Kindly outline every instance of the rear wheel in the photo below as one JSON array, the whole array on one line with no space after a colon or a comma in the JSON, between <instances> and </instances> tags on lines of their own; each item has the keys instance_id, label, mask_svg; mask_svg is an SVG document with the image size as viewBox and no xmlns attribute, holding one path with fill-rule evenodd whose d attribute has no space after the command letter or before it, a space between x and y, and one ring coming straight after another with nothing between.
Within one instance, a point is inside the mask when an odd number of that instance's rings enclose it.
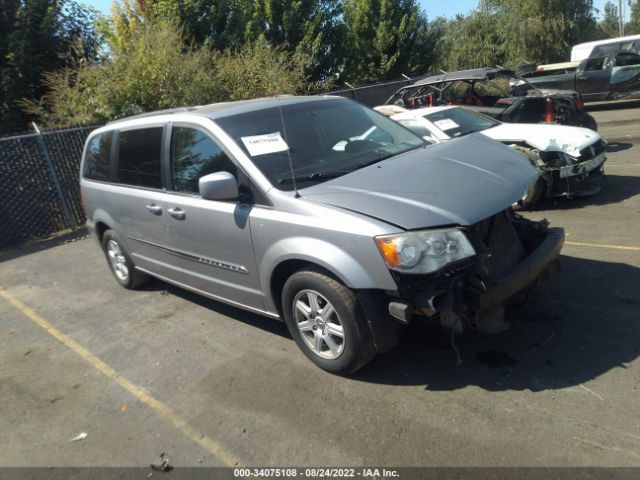
<instances>
[{"instance_id":1,"label":"rear wheel","mask_svg":"<svg viewBox=\"0 0 640 480\"><path fill-rule=\"evenodd\" d=\"M282 295L282 309L289 332L298 346L309 359L321 368L333 373L345 374L355 372L371 360L376 354L370 329L353 292L345 286L322 272L313 270L301 270L292 275L285 283Z\"/></svg>"},{"instance_id":2,"label":"rear wheel","mask_svg":"<svg viewBox=\"0 0 640 480\"><path fill-rule=\"evenodd\" d=\"M149 276L135 269L136 268L118 236L111 230L106 230L103 236L102 242L103 250L112 273L119 284L124 287L130 289L134 289L149 281Z\"/></svg>"}]
</instances>

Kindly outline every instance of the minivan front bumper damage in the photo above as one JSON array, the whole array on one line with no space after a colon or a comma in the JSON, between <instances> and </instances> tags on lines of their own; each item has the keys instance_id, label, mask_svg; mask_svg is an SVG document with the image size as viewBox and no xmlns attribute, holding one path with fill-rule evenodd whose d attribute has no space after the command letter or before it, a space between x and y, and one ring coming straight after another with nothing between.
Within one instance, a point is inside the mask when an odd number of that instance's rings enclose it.
<instances>
[{"instance_id":1,"label":"minivan front bumper damage","mask_svg":"<svg viewBox=\"0 0 640 480\"><path fill-rule=\"evenodd\" d=\"M447 328L460 332L466 327L487 333L496 333L509 327L505 319L505 310L526 299L526 293L535 286L539 279L549 276L558 268L560 252L564 243L564 230L560 228L548 228L545 222L534 222L504 212L482 223L487 224L468 232L475 243L477 254L474 258L459 262L429 278L419 278L406 275L396 278L401 288L396 292L389 292L388 313L401 323L407 324L415 319L436 322Z\"/></svg>"},{"instance_id":2,"label":"minivan front bumper damage","mask_svg":"<svg viewBox=\"0 0 640 480\"><path fill-rule=\"evenodd\" d=\"M511 271L496 278L491 281L486 292L481 298L481 310L486 310L504 302L534 284L539 279L553 273L559 266L559 256L564 243L565 234L563 228L552 228L547 231L547 236L537 248Z\"/></svg>"}]
</instances>

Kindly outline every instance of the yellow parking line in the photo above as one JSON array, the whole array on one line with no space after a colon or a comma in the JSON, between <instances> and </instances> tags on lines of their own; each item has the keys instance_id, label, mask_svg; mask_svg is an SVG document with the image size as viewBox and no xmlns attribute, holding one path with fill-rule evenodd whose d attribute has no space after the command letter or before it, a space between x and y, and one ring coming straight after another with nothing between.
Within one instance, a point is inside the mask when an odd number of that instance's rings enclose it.
<instances>
[{"instance_id":1,"label":"yellow parking line","mask_svg":"<svg viewBox=\"0 0 640 480\"><path fill-rule=\"evenodd\" d=\"M598 248L602 248L622 250L635 251L640 251L640 247L632 246L627 246L607 244L587 243L581 242L565 241L565 245L578 246Z\"/></svg>"},{"instance_id":2,"label":"yellow parking line","mask_svg":"<svg viewBox=\"0 0 640 480\"><path fill-rule=\"evenodd\" d=\"M19 300L0 287L0 297L4 299L61 343L75 353L81 357L102 373L113 380L124 389L134 396L137 400L147 405L167 420L175 427L196 443L212 454L228 466L240 466L240 462L222 446L190 425L166 405L132 382L122 376L110 366L72 339L67 336L46 320Z\"/></svg>"}]
</instances>

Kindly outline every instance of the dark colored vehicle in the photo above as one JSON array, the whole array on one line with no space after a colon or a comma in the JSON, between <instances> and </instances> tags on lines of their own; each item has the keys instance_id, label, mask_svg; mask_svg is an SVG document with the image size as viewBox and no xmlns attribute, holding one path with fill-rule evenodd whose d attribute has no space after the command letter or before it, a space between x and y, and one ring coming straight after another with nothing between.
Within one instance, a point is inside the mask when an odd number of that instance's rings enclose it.
<instances>
[{"instance_id":1,"label":"dark colored vehicle","mask_svg":"<svg viewBox=\"0 0 640 480\"><path fill-rule=\"evenodd\" d=\"M562 64L540 66L534 71L523 74L522 77L529 83L542 88L559 88L576 90L587 100L601 100L640 96L640 55L634 52L613 52L603 56L592 57L579 62L573 62Z\"/></svg>"},{"instance_id":2,"label":"dark colored vehicle","mask_svg":"<svg viewBox=\"0 0 640 480\"><path fill-rule=\"evenodd\" d=\"M537 88L511 70L499 67L483 68L453 72L424 78L398 90L387 100L386 104L398 105L407 108L417 108L440 105L464 105L471 109L493 117L503 122L516 123L554 123L585 127L597 131L597 124L594 118L584 110L584 101L577 91L555 89L551 90Z\"/></svg>"}]
</instances>

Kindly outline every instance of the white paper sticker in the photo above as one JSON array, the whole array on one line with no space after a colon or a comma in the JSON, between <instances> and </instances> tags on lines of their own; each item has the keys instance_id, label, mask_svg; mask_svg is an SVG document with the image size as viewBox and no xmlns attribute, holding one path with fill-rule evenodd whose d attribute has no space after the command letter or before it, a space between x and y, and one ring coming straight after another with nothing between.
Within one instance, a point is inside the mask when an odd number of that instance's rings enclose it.
<instances>
[{"instance_id":1,"label":"white paper sticker","mask_svg":"<svg viewBox=\"0 0 640 480\"><path fill-rule=\"evenodd\" d=\"M445 131L459 127L459 125L454 121L450 119L444 119L433 122L435 125L442 130Z\"/></svg>"},{"instance_id":2,"label":"white paper sticker","mask_svg":"<svg viewBox=\"0 0 640 480\"><path fill-rule=\"evenodd\" d=\"M273 133L253 136L241 137L241 139L251 156L253 157L266 154L285 151L289 148L279 132L275 132Z\"/></svg>"}]
</instances>

